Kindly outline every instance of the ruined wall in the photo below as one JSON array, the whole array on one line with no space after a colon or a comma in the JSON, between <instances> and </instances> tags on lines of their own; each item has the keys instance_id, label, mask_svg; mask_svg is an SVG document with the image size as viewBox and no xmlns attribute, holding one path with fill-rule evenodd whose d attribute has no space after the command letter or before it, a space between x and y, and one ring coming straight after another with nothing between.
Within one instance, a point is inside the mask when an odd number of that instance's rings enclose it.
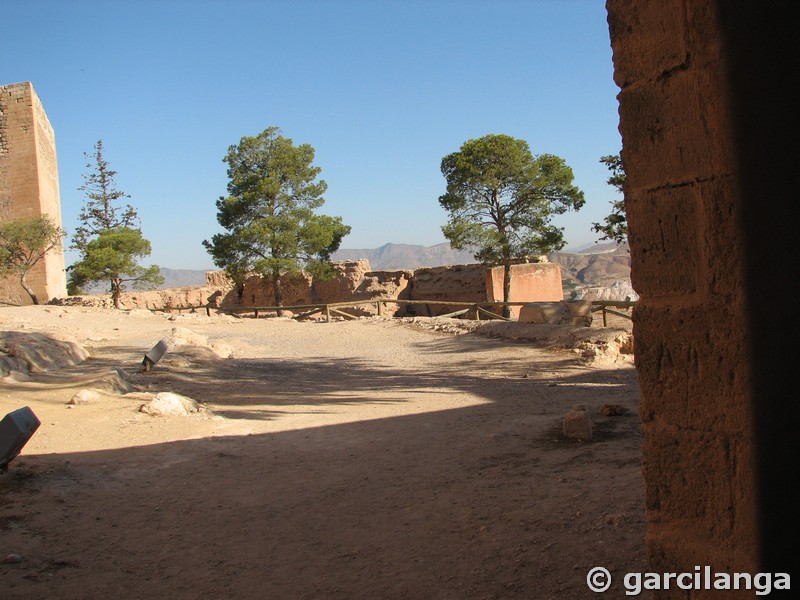
<instances>
[{"instance_id":1,"label":"ruined wall","mask_svg":"<svg viewBox=\"0 0 800 600\"><path fill-rule=\"evenodd\" d=\"M333 264L338 274L330 280L314 280L304 273L283 278L284 306L347 302L355 300L392 299L433 301L425 304L411 305L388 303L383 306L382 313L387 316L436 316L455 311L456 307L435 303L441 301L483 303L488 301L487 282L492 280L483 265L461 265L397 271L372 271L366 259L355 261L341 261ZM205 286L146 291L123 292L121 305L126 309L139 308L153 309L191 307L210 305L225 309L272 306L274 302L273 287L270 280L255 276L246 278L241 286L237 286L221 271L207 272ZM514 265L512 272L512 289L519 284L522 301L562 300L560 273L558 265L547 264L543 270L540 265ZM67 298L58 304L86 304L103 306L107 304L102 295ZM377 313L377 306L367 305L346 308L348 313L358 315L373 315ZM536 281L558 280L558 292L547 291L540 285L532 286L526 278Z\"/></svg>"},{"instance_id":2,"label":"ruined wall","mask_svg":"<svg viewBox=\"0 0 800 600\"><path fill-rule=\"evenodd\" d=\"M57 165L54 132L31 82L0 86L0 221L22 218L32 218L41 215L47 215L57 226L61 227L61 214ZM64 266L63 247L57 251L48 253L29 273L28 280L42 302L66 294L66 277ZM30 298L13 278L2 278L0 282L0 301L15 304L30 304Z\"/></svg>"},{"instance_id":3,"label":"ruined wall","mask_svg":"<svg viewBox=\"0 0 800 600\"><path fill-rule=\"evenodd\" d=\"M561 301L564 296L560 264L546 263L516 264L511 266L512 283L510 293L509 302L552 301ZM493 267L485 272L485 285L487 292L487 301L503 301L503 289L504 267ZM512 315L518 318L521 308L516 306L511 308Z\"/></svg>"},{"instance_id":4,"label":"ruined wall","mask_svg":"<svg viewBox=\"0 0 800 600\"><path fill-rule=\"evenodd\" d=\"M409 284L413 275L413 271L372 271L368 260L363 259L355 261L342 261L335 264L338 273L336 277L329 280L319 281L313 281L313 292L314 302L321 303L328 303L345 301L349 299L356 300L366 300L378 297L407 299L409 295Z\"/></svg>"},{"instance_id":5,"label":"ruined wall","mask_svg":"<svg viewBox=\"0 0 800 600\"><path fill-rule=\"evenodd\" d=\"M432 300L474 302L485 302L487 298L485 279L485 266L477 264L421 268L414 271L411 283L410 299L417 300ZM431 303L423 305L407 307L407 313L412 315L429 316L435 316L449 313L455 311L456 307Z\"/></svg>"},{"instance_id":6,"label":"ruined wall","mask_svg":"<svg viewBox=\"0 0 800 600\"><path fill-rule=\"evenodd\" d=\"M714 2L709 0L648 2L607 0L608 17L619 96L620 130L623 140L622 157L627 177L625 193L632 264L631 280L640 300L633 316L637 366L642 393L641 407L644 435L643 455L648 525L647 542L651 570L659 572L693 571L695 565L710 565L718 571L756 571L751 422L741 268L743 253L738 227L732 149L728 132L730 114L724 101L726 87ZM686 598L686 591L657 592L654 598ZM695 591L691 598L716 598L719 592ZM753 597L728 591L725 598Z\"/></svg>"}]
</instances>

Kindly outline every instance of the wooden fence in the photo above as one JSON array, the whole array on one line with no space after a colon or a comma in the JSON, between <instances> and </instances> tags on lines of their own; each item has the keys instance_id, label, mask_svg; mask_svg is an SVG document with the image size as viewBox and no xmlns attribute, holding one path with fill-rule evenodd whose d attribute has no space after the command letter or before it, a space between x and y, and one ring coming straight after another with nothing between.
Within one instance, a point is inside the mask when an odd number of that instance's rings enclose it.
<instances>
[{"instance_id":1,"label":"wooden fence","mask_svg":"<svg viewBox=\"0 0 800 600\"><path fill-rule=\"evenodd\" d=\"M608 320L607 315L610 314L616 315L632 321L632 316L630 312L626 313L620 312L620 309L625 309L630 310L635 305L635 301L621 301L600 300L596 301L592 301L592 312L602 311L603 326L608 327Z\"/></svg>"},{"instance_id":2,"label":"wooden fence","mask_svg":"<svg viewBox=\"0 0 800 600\"><path fill-rule=\"evenodd\" d=\"M504 306L522 306L528 302L461 302L438 300L409 300L380 298L379 299L285 306L256 306L252 307L222 308L209 305L203 305L183 307L168 307L153 310L174 311L178 312L204 310L208 316L212 310L230 314L252 314L257 319L260 313L283 311L291 311L297 320L302 320L316 314L324 314L327 323L335 316L354 320L360 316L345 309L363 306L374 306L378 315L383 316L387 304L423 306L430 317L432 313L431 306L446 306L456 308L451 312L435 316L473 318L477 320L488 319L512 320L499 314ZM631 320L631 313L620 312L634 307L635 302L625 301L597 300L592 302L591 312L602 312L603 327L608 327L608 314L616 315Z\"/></svg>"}]
</instances>

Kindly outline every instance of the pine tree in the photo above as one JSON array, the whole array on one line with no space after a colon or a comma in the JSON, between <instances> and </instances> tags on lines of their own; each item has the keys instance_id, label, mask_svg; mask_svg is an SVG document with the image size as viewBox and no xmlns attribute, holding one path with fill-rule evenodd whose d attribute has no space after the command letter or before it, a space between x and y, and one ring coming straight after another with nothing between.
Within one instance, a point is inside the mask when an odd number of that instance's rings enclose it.
<instances>
[{"instance_id":1,"label":"pine tree","mask_svg":"<svg viewBox=\"0 0 800 600\"><path fill-rule=\"evenodd\" d=\"M79 216L80 225L74 234L71 247L81 252L81 259L69 268L70 273L68 287L70 293L75 293L88 283L107 280L115 308L119 308L122 291L126 282L138 289L150 289L164 282L158 266L142 267L137 262L150 255L151 247L150 242L142 237L137 211L130 205L117 206L118 201L129 196L116 188L114 179L117 172L111 169L103 156L103 141L98 139L92 155L86 154L88 173L83 175L84 185L78 188L87 198Z\"/></svg>"},{"instance_id":2,"label":"pine tree","mask_svg":"<svg viewBox=\"0 0 800 600\"><path fill-rule=\"evenodd\" d=\"M129 195L117 189L114 179L118 172L111 169L103 156L103 141L98 140L91 155L84 153L89 173L83 174L84 184L78 188L87 198L78 218L81 224L77 227L71 244L72 248L83 252L92 238L107 230L119 227L138 229L139 221L137 212L130 204L123 207L114 206L116 202L124 198L130 198Z\"/></svg>"}]
</instances>

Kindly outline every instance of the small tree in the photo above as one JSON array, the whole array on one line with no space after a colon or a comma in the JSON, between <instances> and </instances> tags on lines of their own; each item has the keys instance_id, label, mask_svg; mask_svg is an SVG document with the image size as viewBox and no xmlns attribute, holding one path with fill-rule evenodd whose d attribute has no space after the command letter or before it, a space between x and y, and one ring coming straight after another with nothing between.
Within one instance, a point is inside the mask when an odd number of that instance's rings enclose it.
<instances>
[{"instance_id":1,"label":"small tree","mask_svg":"<svg viewBox=\"0 0 800 600\"><path fill-rule=\"evenodd\" d=\"M477 248L475 258L485 264L504 265L503 296L506 303L510 297L512 261L532 255L545 254L564 247L563 230L550 224L552 217L572 209L578 210L584 203L583 193L573 185L573 172L561 158L550 154L532 155L527 142L509 136L492 134L465 142L459 151L445 156L441 163L441 170L447 181L447 192L439 198L439 203L449 213L449 222L441 229L454 249ZM510 316L510 309L505 306L503 315Z\"/></svg>"},{"instance_id":2,"label":"small tree","mask_svg":"<svg viewBox=\"0 0 800 600\"><path fill-rule=\"evenodd\" d=\"M70 286L81 287L87 283L103 281L109 282L112 298L115 308L119 308L121 294L124 289L124 284L130 282L137 289L149 289L161 284L164 280L160 273L159 267L154 265L146 268L139 265L137 261L150 255L151 248L150 242L144 239L138 229L119 227L101 232L87 244L85 253L82 259L74 264L70 272Z\"/></svg>"},{"instance_id":3,"label":"small tree","mask_svg":"<svg viewBox=\"0 0 800 600\"><path fill-rule=\"evenodd\" d=\"M99 140L93 147L95 152L91 155L83 153L88 162L86 166L90 171L83 175L84 184L78 188L86 197L86 202L79 215L80 224L74 234L71 247L83 252L91 239L105 231L119 227L130 228L138 228L139 218L136 210L130 205L123 207L115 206L118 200L131 197L117 189L114 180L117 172L111 169L103 156L103 141Z\"/></svg>"},{"instance_id":4,"label":"small tree","mask_svg":"<svg viewBox=\"0 0 800 600\"><path fill-rule=\"evenodd\" d=\"M604 218L605 224L593 223L593 231L603 234L600 240L614 240L618 245L627 241L627 222L623 195L620 199L612 201L612 212ZM601 157L600 162L604 163L611 172L611 176L607 179L607 183L615 188L622 195L625 179L625 174L620 155L608 155Z\"/></svg>"},{"instance_id":5,"label":"small tree","mask_svg":"<svg viewBox=\"0 0 800 600\"><path fill-rule=\"evenodd\" d=\"M151 249L150 242L143 238L136 210L131 205L117 206L118 200L131 197L117 189L114 180L117 172L111 169L103 156L103 141L98 139L92 155L86 154L88 173L83 175L84 185L78 188L87 198L79 216L80 224L73 237L72 247L82 252L80 260L70 267L68 288L72 294L89 282L108 281L114 306L119 308L121 295L125 283L130 282L138 289L152 288L163 282L158 266L140 267L137 261L150 255Z\"/></svg>"},{"instance_id":6,"label":"small tree","mask_svg":"<svg viewBox=\"0 0 800 600\"><path fill-rule=\"evenodd\" d=\"M321 169L313 165L314 148L306 143L295 147L293 141L282 136L279 127L269 127L255 137L242 137L239 144L230 146L224 161L228 166L228 197L220 197L216 204L218 221L228 232L215 235L203 243L217 266L224 268L234 281L240 282L246 273L254 272L273 281L275 306L283 306L282 278L289 273L305 270L318 277L326 277L333 273L329 258L350 230L339 218L314 213L324 202L323 196L328 184L317 178Z\"/></svg>"},{"instance_id":7,"label":"small tree","mask_svg":"<svg viewBox=\"0 0 800 600\"><path fill-rule=\"evenodd\" d=\"M0 225L0 275L18 275L22 287L30 297L33 304L38 305L39 299L27 280L28 273L49 252L61 252L61 245L64 232L45 216L28 219L18 219L7 222Z\"/></svg>"}]
</instances>

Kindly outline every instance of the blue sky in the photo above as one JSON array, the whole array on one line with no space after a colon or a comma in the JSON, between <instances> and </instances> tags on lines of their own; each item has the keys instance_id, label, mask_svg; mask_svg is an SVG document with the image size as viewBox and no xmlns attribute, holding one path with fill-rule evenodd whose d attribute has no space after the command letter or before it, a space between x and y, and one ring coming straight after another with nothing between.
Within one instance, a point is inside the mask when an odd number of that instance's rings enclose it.
<instances>
[{"instance_id":1,"label":"blue sky","mask_svg":"<svg viewBox=\"0 0 800 600\"><path fill-rule=\"evenodd\" d=\"M595 241L591 226L607 215L616 192L605 183L610 173L598 160L621 149L612 61L604 3L599 0L405 0L187 1L165 0L28 0L4 3L0 25L0 85L31 80L56 133L63 225L71 235L84 199L79 190L93 144L101 138L119 188L128 193L141 218L144 235L152 242L152 263L171 268L203 269L214 267L201 242L217 232L215 200L226 193L227 176L222 157L240 138L276 125L297 144L311 143L328 189L321 212L342 217L352 229L342 248L373 248L389 242L428 245L446 242L440 230L447 217L436 201L446 186L440 170L441 157L458 150L464 141L496 132L527 140L534 154L551 153L566 159L587 199L583 209L557 219L571 247Z\"/></svg>"}]
</instances>

